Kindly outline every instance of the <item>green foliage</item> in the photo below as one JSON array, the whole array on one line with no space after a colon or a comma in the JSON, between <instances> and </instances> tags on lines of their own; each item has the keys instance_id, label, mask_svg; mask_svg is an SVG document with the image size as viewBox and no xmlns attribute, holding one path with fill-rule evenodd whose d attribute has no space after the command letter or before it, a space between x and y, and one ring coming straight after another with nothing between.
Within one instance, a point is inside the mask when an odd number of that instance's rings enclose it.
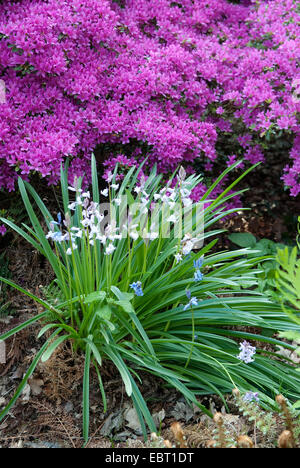
<instances>
[{"instance_id":1,"label":"green foliage","mask_svg":"<svg viewBox=\"0 0 300 468\"><path fill-rule=\"evenodd\" d=\"M276 280L277 264L276 255L279 248L289 248L282 244L274 242L268 239L257 240L253 234L249 233L235 233L228 236L229 240L240 247L250 248L254 251L248 254L250 258L256 258L259 262L259 267L261 268L261 272L258 276L259 280L258 287L258 291L270 297L275 301L279 301Z\"/></svg>"},{"instance_id":2,"label":"green foliage","mask_svg":"<svg viewBox=\"0 0 300 468\"><path fill-rule=\"evenodd\" d=\"M224 424L223 418L221 413L216 413L213 418L216 425L215 429L213 431L213 439L214 443L213 447L216 448L228 448L233 446L234 442L229 432L226 428Z\"/></svg>"},{"instance_id":3,"label":"green foliage","mask_svg":"<svg viewBox=\"0 0 300 468\"><path fill-rule=\"evenodd\" d=\"M277 269L277 285L281 295L282 306L284 311L294 323L300 325L300 264L299 251L300 247L299 243L300 225L298 227L298 234L297 238L298 248L296 247L290 252L286 246L283 250L278 250L277 255L278 268ZM299 331L289 330L285 332L281 332L281 336L293 341L299 345L300 345L300 335ZM295 350L300 357L300 346ZM300 217L298 219L300 223Z\"/></svg>"},{"instance_id":4,"label":"green foliage","mask_svg":"<svg viewBox=\"0 0 300 468\"><path fill-rule=\"evenodd\" d=\"M2 191L0 191L0 201L1 203L0 216L9 220L17 224L25 223L29 223L30 220L27 214L26 210L24 210L24 205L20 196L20 193L17 191L10 193L5 193Z\"/></svg>"},{"instance_id":5,"label":"green foliage","mask_svg":"<svg viewBox=\"0 0 300 468\"><path fill-rule=\"evenodd\" d=\"M233 233L228 236L229 240L240 247L254 247L257 241L254 235L250 233Z\"/></svg>"},{"instance_id":6,"label":"green foliage","mask_svg":"<svg viewBox=\"0 0 300 468\"><path fill-rule=\"evenodd\" d=\"M209 411L197 401L197 394L217 393L225 401L223 395L235 387L245 391L259 388L264 406L273 405L270 395L284 391L291 398L299 398L300 375L282 358L270 359L273 353L257 351L255 362L246 364L236 357L239 353L236 338L292 348L292 346L272 337L277 331L297 331L299 327L282 314L281 307L256 290L261 272L252 250L243 249L213 253L212 249L217 241L210 239L223 231L212 229L213 224L234 211L224 208L224 204L238 193L231 191L242 177L236 180L215 200L209 200L210 193L232 168L228 168L210 188L204 196L203 226L192 217L191 229L195 238L204 240L204 245L186 255L177 264L174 256L180 254L190 238L179 238L174 235L177 225L171 225L169 238L165 238L166 220L159 210L157 237L147 239L128 235L120 237L114 250L108 253L109 244L103 245L98 239L89 237L87 228L82 229L81 235L74 242L52 242L51 238L60 238L63 222L58 219L59 229L53 226L53 218L33 187L19 179L20 192L32 226L23 225L23 230L11 221L0 219L24 238L37 250L47 258L56 276L55 281L45 293L45 299L41 299L2 276L0 280L32 298L45 309L42 313L4 334L0 339L4 340L35 322L42 321L43 325L39 335L44 341L10 403L0 414L0 421L7 414L24 388L40 359L45 362L64 341L71 341L73 350L83 356L84 366L83 389L83 437L88 441L90 366L95 366L105 412L107 405L106 395L101 376L102 361L109 360L114 364L138 414L146 438L146 424L152 433L157 430L137 383L143 384L139 373L145 371L164 380L168 386L175 388L210 416ZM61 173L62 196L65 213L64 228L68 239L83 225L86 207L78 204L71 211L66 170ZM127 195L130 206L142 196L136 192L139 170L132 168L124 179L116 194L116 170L110 188L110 206L117 196ZM147 203L149 207L159 189L160 178L154 169L146 180L139 181L147 195ZM199 177L193 176L187 177L181 170L174 189L181 202L181 185L190 190L199 183ZM94 158L92 162L93 203L100 203L96 166ZM46 236L30 199L33 199L52 235ZM193 262L201 262L203 278L195 282ZM121 215L122 205L114 204L117 216ZM142 286L142 295L138 288L133 295L133 284ZM257 333L248 332L246 327L256 328ZM105 230L107 243L112 233ZM194 301L188 303L186 290ZM142 222L142 210L138 215L138 221ZM79 196L80 180L75 190ZM53 334L46 339L46 334L49 330Z\"/></svg>"},{"instance_id":7,"label":"green foliage","mask_svg":"<svg viewBox=\"0 0 300 468\"><path fill-rule=\"evenodd\" d=\"M274 420L273 415L271 412L264 411L257 402L253 401L249 401L245 399L245 395L242 395L237 389L233 389L233 393L235 400L236 405L241 413L251 422L265 435L275 430L276 424Z\"/></svg>"},{"instance_id":8,"label":"green foliage","mask_svg":"<svg viewBox=\"0 0 300 468\"><path fill-rule=\"evenodd\" d=\"M300 224L298 226L298 234L297 238L298 250L296 246L291 252L286 246L283 250L278 250L277 255L277 286L281 296L282 309L294 324L300 325L300 261L299 254L300 246L299 242L300 228ZM300 357L300 332L295 330L287 330L279 334L281 337L291 341L297 345L295 351ZM300 408L300 399L293 405L296 409ZM300 371L300 367L298 367L297 371ZM297 220L300 222L300 216Z\"/></svg>"}]
</instances>

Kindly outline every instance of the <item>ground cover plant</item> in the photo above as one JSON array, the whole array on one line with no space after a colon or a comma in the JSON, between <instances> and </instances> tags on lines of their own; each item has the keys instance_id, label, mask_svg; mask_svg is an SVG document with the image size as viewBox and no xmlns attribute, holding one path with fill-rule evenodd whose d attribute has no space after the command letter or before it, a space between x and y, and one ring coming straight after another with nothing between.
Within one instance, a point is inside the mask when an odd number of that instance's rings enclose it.
<instances>
[{"instance_id":1,"label":"ground cover plant","mask_svg":"<svg viewBox=\"0 0 300 468\"><path fill-rule=\"evenodd\" d=\"M291 252L286 246L284 249L279 249L277 253L277 287L282 296L281 297L281 303L284 311L294 323L300 325L300 319L299 315L300 305L300 266L299 253L300 245L299 241L300 231L300 225L298 225L297 247L294 247ZM300 345L300 335L299 331L289 331L285 332L281 332L281 336L293 341L298 345ZM295 351L300 357L300 347L298 346ZM298 407L300 407L300 400L298 403ZM300 216L298 220L300 223Z\"/></svg>"},{"instance_id":2,"label":"ground cover plant","mask_svg":"<svg viewBox=\"0 0 300 468\"><path fill-rule=\"evenodd\" d=\"M20 0L0 2L0 140L0 187L13 190L18 174L25 178L36 171L51 183L59 180L61 163L68 155L72 159L70 175L89 176L91 151L97 150L99 157L114 165L114 158L125 166L138 165L148 155L148 167L157 162L159 172L170 173L181 163L191 172L195 167L208 172L214 163L229 164L242 157L253 164L264 159L266 150L279 139L285 142L290 159L282 163L283 179L293 196L299 195L299 105L299 6L296 0L251 1L201 0L102 0L65 0Z\"/></svg>"},{"instance_id":3,"label":"ground cover plant","mask_svg":"<svg viewBox=\"0 0 300 468\"><path fill-rule=\"evenodd\" d=\"M239 410L254 427L252 438L244 433L234 435L233 429L226 425L226 417L220 412L215 413L213 419L215 426L210 440L205 440L201 431L197 431L196 427L191 430L182 428L180 424L176 422L171 425L171 431L174 441L173 445L169 440L164 440L153 435L148 442L149 446L155 447L160 442L160 447L199 448L205 444L206 448L258 448L257 439L257 431L265 435L269 435L272 447L276 446L280 448L299 448L299 443L300 421L299 416L282 395L276 395L276 402L280 408L283 425L276 441L276 429L280 426L280 422L276 419L272 413L263 411L259 406L259 399L256 393L248 392L243 395L235 388L233 392L235 403Z\"/></svg>"},{"instance_id":4,"label":"ground cover plant","mask_svg":"<svg viewBox=\"0 0 300 468\"><path fill-rule=\"evenodd\" d=\"M236 194L233 189L240 179L231 185L216 199L210 199L211 192L235 166L226 170L202 197L200 221L195 215L191 194L193 189L199 182L199 176L189 175L181 168L167 186L160 187L160 179L154 167L148 178L141 176L142 166L137 170L133 167L121 182L117 181L117 168L109 176L109 187L100 191L95 159L92 157L92 186L90 191L82 189L80 179L68 186L67 168L61 171L61 185L64 213L51 214L35 190L20 178L18 186L32 226L17 227L11 220L0 220L21 235L50 262L56 277L46 300L36 296L10 280L1 277L1 281L17 289L32 298L46 310L3 335L4 340L35 322L41 321L40 339L42 344L13 398L0 415L1 420L9 412L40 360L46 362L62 343L70 341L74 353L81 354L85 362L83 382L83 437L87 442L89 431L89 378L91 365L95 366L99 381L99 390L106 410L106 396L101 377L102 362L108 360L115 365L138 414L146 438L146 424L153 433L157 430L138 385L141 370L162 378L170 387L175 388L208 415L209 410L198 402L197 395L215 393L226 403L223 395L237 387L243 392L258 392L261 403L265 408L274 408L274 395L280 392L293 401L299 398L299 375L292 365L274 351L275 346L280 345L293 350L294 346L275 337L277 331L298 330L297 326L282 311L281 306L256 290L260 270L257 266L260 259L248 257L252 250L243 249L220 252L212 251L222 230L212 228L215 222L236 211L225 206ZM175 235L183 216L187 220L188 232ZM33 199L49 231L44 231L32 205ZM116 214L115 218L105 219L105 213L100 210L104 199L105 209ZM124 196L127 202L125 211L122 201Z\"/></svg>"},{"instance_id":5,"label":"ground cover plant","mask_svg":"<svg viewBox=\"0 0 300 468\"><path fill-rule=\"evenodd\" d=\"M280 293L278 290L276 278L278 267L278 263L276 259L277 251L284 248L289 252L289 247L281 243L275 242L268 239L261 239L257 240L255 236L249 232L247 233L234 233L229 235L228 238L232 243L240 247L248 247L252 249L253 253L248 255L261 258L260 267L262 271L259 275L259 282L258 287L259 291L272 297L275 302L280 300Z\"/></svg>"}]
</instances>

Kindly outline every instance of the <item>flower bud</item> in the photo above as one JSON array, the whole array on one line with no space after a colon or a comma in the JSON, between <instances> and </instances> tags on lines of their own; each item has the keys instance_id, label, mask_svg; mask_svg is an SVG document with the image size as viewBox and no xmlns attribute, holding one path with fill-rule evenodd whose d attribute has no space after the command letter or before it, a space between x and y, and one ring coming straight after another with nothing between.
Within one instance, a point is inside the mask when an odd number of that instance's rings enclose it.
<instances>
[{"instance_id":1,"label":"flower bud","mask_svg":"<svg viewBox=\"0 0 300 468\"><path fill-rule=\"evenodd\" d=\"M237 447L240 448L253 448L254 446L253 442L250 437L246 436L247 435L242 435L237 438Z\"/></svg>"},{"instance_id":2,"label":"flower bud","mask_svg":"<svg viewBox=\"0 0 300 468\"><path fill-rule=\"evenodd\" d=\"M294 448L294 443L293 436L291 432L292 431L284 430L281 434L278 439L278 447L281 448Z\"/></svg>"}]
</instances>

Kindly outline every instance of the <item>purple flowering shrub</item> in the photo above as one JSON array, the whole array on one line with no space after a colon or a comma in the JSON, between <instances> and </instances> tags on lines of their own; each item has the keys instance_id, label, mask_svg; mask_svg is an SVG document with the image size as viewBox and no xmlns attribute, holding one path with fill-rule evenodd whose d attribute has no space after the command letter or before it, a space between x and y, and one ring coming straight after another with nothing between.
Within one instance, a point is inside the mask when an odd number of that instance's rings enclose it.
<instances>
[{"instance_id":1,"label":"purple flowering shrub","mask_svg":"<svg viewBox=\"0 0 300 468\"><path fill-rule=\"evenodd\" d=\"M234 153L223 154L228 165L243 157L252 164L264 159L264 148L269 138L281 132L291 143L291 164L285 168L283 179L294 197L300 192L300 163L299 100L297 96L300 39L299 28L300 11L296 0L244 1L234 4L224 0L174 0L84 0L22 0L0 2L0 79L5 88L5 100L0 102L0 188L13 190L17 174L25 178L35 171L52 183L58 182L61 162L67 157L71 159L70 171L71 179L76 175L89 174L91 152L101 145L111 145L113 158L130 165L147 156L148 167L156 163L160 172L168 174L182 163L191 172L195 162L200 161L208 171L220 156L220 140L234 138Z\"/></svg>"}]
</instances>

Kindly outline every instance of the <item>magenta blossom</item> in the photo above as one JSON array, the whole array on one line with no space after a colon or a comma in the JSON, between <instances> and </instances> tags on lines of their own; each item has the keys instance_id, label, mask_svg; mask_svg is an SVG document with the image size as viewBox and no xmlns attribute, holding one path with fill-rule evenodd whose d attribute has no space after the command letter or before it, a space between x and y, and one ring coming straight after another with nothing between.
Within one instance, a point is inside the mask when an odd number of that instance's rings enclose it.
<instances>
[{"instance_id":1,"label":"magenta blossom","mask_svg":"<svg viewBox=\"0 0 300 468\"><path fill-rule=\"evenodd\" d=\"M237 155L252 164L264 160L265 139L270 134L282 132L291 143L290 162L284 173L284 182L295 196L300 192L299 169L300 104L297 94L299 74L300 14L296 0L244 0L234 4L224 0L181 0L174 2L167 0L84 0L20 0L16 2L2 2L0 9L0 84L6 95L0 104L0 187L12 191L18 174L25 179L36 171L52 185L59 180L61 163L69 157L71 183L75 176L83 176L86 183L90 181L90 160L92 151L99 152L99 160L108 160L107 170L111 170L116 158L121 165L139 164L146 156L145 174L155 163L160 173L169 174L180 165L191 167L200 160L208 172L219 159L220 142L235 140Z\"/></svg>"},{"instance_id":2,"label":"magenta blossom","mask_svg":"<svg viewBox=\"0 0 300 468\"><path fill-rule=\"evenodd\" d=\"M4 225L0 225L0 235L3 236L6 234L7 230L5 226Z\"/></svg>"}]
</instances>

